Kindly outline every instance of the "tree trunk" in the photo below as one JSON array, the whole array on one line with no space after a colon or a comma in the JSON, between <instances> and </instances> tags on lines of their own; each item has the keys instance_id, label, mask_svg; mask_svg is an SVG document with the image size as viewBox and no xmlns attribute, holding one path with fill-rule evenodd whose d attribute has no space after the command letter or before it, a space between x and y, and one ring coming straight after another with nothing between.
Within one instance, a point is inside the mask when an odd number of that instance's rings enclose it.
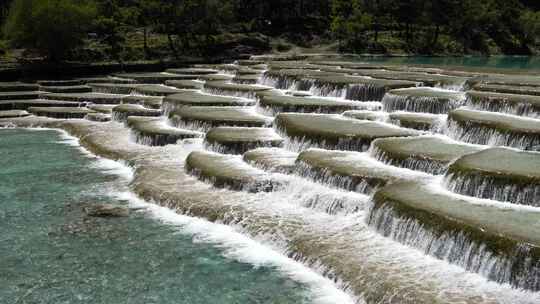
<instances>
[{"instance_id":1,"label":"tree trunk","mask_svg":"<svg viewBox=\"0 0 540 304\"><path fill-rule=\"evenodd\" d=\"M148 38L148 32L147 27L144 27L143 39L144 43L144 49L145 59L148 59L149 57L148 41L147 36Z\"/></svg>"},{"instance_id":2,"label":"tree trunk","mask_svg":"<svg viewBox=\"0 0 540 304\"><path fill-rule=\"evenodd\" d=\"M440 27L437 23L435 30L434 36L432 44L435 45L438 43L439 36L440 32Z\"/></svg>"},{"instance_id":3,"label":"tree trunk","mask_svg":"<svg viewBox=\"0 0 540 304\"><path fill-rule=\"evenodd\" d=\"M179 59L178 54L178 53L174 44L174 41L171 34L169 32L167 35L169 47L171 51L176 59Z\"/></svg>"}]
</instances>

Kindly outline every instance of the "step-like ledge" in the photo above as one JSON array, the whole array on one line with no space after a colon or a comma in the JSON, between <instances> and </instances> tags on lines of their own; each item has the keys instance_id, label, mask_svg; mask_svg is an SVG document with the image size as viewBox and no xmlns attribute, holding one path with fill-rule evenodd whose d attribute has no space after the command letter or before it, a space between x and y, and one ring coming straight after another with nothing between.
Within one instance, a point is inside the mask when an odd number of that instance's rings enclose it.
<instances>
[{"instance_id":1,"label":"step-like ledge","mask_svg":"<svg viewBox=\"0 0 540 304\"><path fill-rule=\"evenodd\" d=\"M221 188L228 188L232 190L247 191L251 192L272 191L275 187L280 185L281 183L272 178L271 175L259 169L253 167L243 161L239 156L227 155L217 153L202 151L196 151L191 153L187 158L185 167L188 172L202 180L209 182L216 187Z\"/></svg>"},{"instance_id":2,"label":"step-like ledge","mask_svg":"<svg viewBox=\"0 0 540 304\"><path fill-rule=\"evenodd\" d=\"M192 75L200 75L217 74L219 71L215 69L203 68L173 68L171 69L167 69L166 72L169 73L173 74Z\"/></svg>"},{"instance_id":3,"label":"step-like ledge","mask_svg":"<svg viewBox=\"0 0 540 304\"><path fill-rule=\"evenodd\" d=\"M425 184L417 182L395 183L380 189L374 194L372 207L367 222L380 233L402 243L419 249L427 254L460 266L469 271L478 273L498 283L508 283L515 287L535 291L540 290L540 219L540 209L528 207L508 208L503 204L455 194L438 187L434 184Z\"/></svg>"},{"instance_id":4,"label":"step-like ledge","mask_svg":"<svg viewBox=\"0 0 540 304\"><path fill-rule=\"evenodd\" d=\"M388 112L401 111L440 114L445 114L454 109L463 105L465 101L465 96L463 92L423 87L418 88L410 88L390 90L382 99L383 109Z\"/></svg>"},{"instance_id":5,"label":"step-like ledge","mask_svg":"<svg viewBox=\"0 0 540 304\"><path fill-rule=\"evenodd\" d=\"M300 153L297 159L294 172L299 175L313 180L320 183L327 184L350 191L354 191L368 194L377 188L393 182L404 181L428 178L429 175L384 164L370 157L367 153L329 150L315 149L310 149Z\"/></svg>"},{"instance_id":6,"label":"step-like ledge","mask_svg":"<svg viewBox=\"0 0 540 304\"><path fill-rule=\"evenodd\" d=\"M157 117L161 115L161 110L157 109L152 109L146 108L141 105L135 104L123 104L117 106L112 109L112 116L113 120L122 122L126 122L129 116L138 116L153 117Z\"/></svg>"},{"instance_id":7,"label":"step-like ledge","mask_svg":"<svg viewBox=\"0 0 540 304\"><path fill-rule=\"evenodd\" d=\"M0 92L6 92L27 91L39 91L39 86L38 84L19 82L0 82Z\"/></svg>"},{"instance_id":8,"label":"step-like ledge","mask_svg":"<svg viewBox=\"0 0 540 304\"><path fill-rule=\"evenodd\" d=\"M161 118L134 116L127 117L127 125L131 130L135 140L137 143L150 146L163 146L171 144L175 144L180 140L188 138L195 138L204 136L203 133L171 127Z\"/></svg>"},{"instance_id":9,"label":"step-like ledge","mask_svg":"<svg viewBox=\"0 0 540 304\"><path fill-rule=\"evenodd\" d=\"M88 113L93 113L93 111L87 108L83 107L30 107L27 111L37 116L43 116L52 118L63 119L81 119L85 117Z\"/></svg>"},{"instance_id":10,"label":"step-like ledge","mask_svg":"<svg viewBox=\"0 0 540 304\"><path fill-rule=\"evenodd\" d=\"M482 198L486 198L518 204L540 206L540 152L527 152L506 148L492 148L475 153L463 156L450 165L445 180L447 188L458 193Z\"/></svg>"},{"instance_id":11,"label":"step-like ledge","mask_svg":"<svg viewBox=\"0 0 540 304\"><path fill-rule=\"evenodd\" d=\"M522 95L501 93L473 91L468 91L466 95L467 96L466 101L466 105L476 109L497 112L502 112L521 116L540 117L540 96Z\"/></svg>"},{"instance_id":12,"label":"step-like ledge","mask_svg":"<svg viewBox=\"0 0 540 304\"><path fill-rule=\"evenodd\" d=\"M40 98L41 94L43 94L43 92L39 91L14 91L12 92L0 92L0 101L7 100L19 100L36 99Z\"/></svg>"},{"instance_id":13,"label":"step-like ledge","mask_svg":"<svg viewBox=\"0 0 540 304\"><path fill-rule=\"evenodd\" d=\"M206 82L204 86L204 91L211 94L221 95L225 95L238 97L242 97L251 99L255 98L257 92L274 89L272 87L259 85L239 84L222 82L218 81L214 81L210 82Z\"/></svg>"},{"instance_id":14,"label":"step-like ledge","mask_svg":"<svg viewBox=\"0 0 540 304\"><path fill-rule=\"evenodd\" d=\"M420 83L409 81L376 79L358 76L327 76L316 78L310 90L315 96L340 97L351 100L370 101L380 101L389 90L402 88L415 87Z\"/></svg>"},{"instance_id":15,"label":"step-like ledge","mask_svg":"<svg viewBox=\"0 0 540 304\"><path fill-rule=\"evenodd\" d=\"M108 122L112 120L112 118L111 114L101 113L89 113L84 117L86 120L98 122Z\"/></svg>"},{"instance_id":16,"label":"step-like ledge","mask_svg":"<svg viewBox=\"0 0 540 304\"><path fill-rule=\"evenodd\" d=\"M0 119L7 118L13 118L29 116L31 114L24 110L3 110L5 111L0 110Z\"/></svg>"},{"instance_id":17,"label":"step-like ledge","mask_svg":"<svg viewBox=\"0 0 540 304\"><path fill-rule=\"evenodd\" d=\"M198 77L195 75L189 75L185 74L185 75L176 74L161 72L155 72L151 73L122 73L114 74L113 76L126 79L130 79L136 82L141 83L145 83L158 84L163 83L168 80L181 80L190 79L194 80Z\"/></svg>"},{"instance_id":18,"label":"step-like ledge","mask_svg":"<svg viewBox=\"0 0 540 304\"><path fill-rule=\"evenodd\" d=\"M450 112L448 116L447 129L448 135L457 140L475 144L503 146L513 147L525 150L529 150L540 151L540 120L536 119L517 116L499 113L474 110L464 107Z\"/></svg>"},{"instance_id":19,"label":"step-like ledge","mask_svg":"<svg viewBox=\"0 0 540 304\"><path fill-rule=\"evenodd\" d=\"M243 156L243 160L252 165L258 168L262 169L266 171L284 173L291 173L294 169L296 160L298 156L298 153L288 151L284 149L280 148L258 148L246 152Z\"/></svg>"},{"instance_id":20,"label":"step-like ledge","mask_svg":"<svg viewBox=\"0 0 540 304\"><path fill-rule=\"evenodd\" d=\"M98 104L119 104L122 102L122 98L126 95L117 94L95 93L47 93L42 95L42 98L46 99L57 100L69 101L80 102L86 102Z\"/></svg>"},{"instance_id":21,"label":"step-like ledge","mask_svg":"<svg viewBox=\"0 0 540 304\"><path fill-rule=\"evenodd\" d=\"M180 89L163 85L155 84L142 84L134 88L133 92L137 94L153 96L165 96L175 94L183 91Z\"/></svg>"},{"instance_id":22,"label":"step-like ledge","mask_svg":"<svg viewBox=\"0 0 540 304\"><path fill-rule=\"evenodd\" d=\"M283 140L273 129L269 128L239 127L217 127L208 131L205 138L205 144L209 150L227 154L242 154L249 150L262 147L278 147L283 144Z\"/></svg>"},{"instance_id":23,"label":"step-like ledge","mask_svg":"<svg viewBox=\"0 0 540 304\"><path fill-rule=\"evenodd\" d=\"M180 89L185 89L198 90L202 89L204 85L204 81L192 80L169 80L164 83L168 86L174 87Z\"/></svg>"},{"instance_id":24,"label":"step-like ledge","mask_svg":"<svg viewBox=\"0 0 540 304\"><path fill-rule=\"evenodd\" d=\"M501 93L514 94L527 95L540 96L540 86L516 86L508 85L486 84L478 84L473 87L473 90L479 91L483 91Z\"/></svg>"},{"instance_id":25,"label":"step-like ledge","mask_svg":"<svg viewBox=\"0 0 540 304\"><path fill-rule=\"evenodd\" d=\"M92 88L91 87L86 85L66 86L42 86L44 85L40 86L40 90L44 92L55 93L83 93L92 92Z\"/></svg>"},{"instance_id":26,"label":"step-like ledge","mask_svg":"<svg viewBox=\"0 0 540 304\"><path fill-rule=\"evenodd\" d=\"M315 113L341 113L348 110L359 109L366 109L362 102L346 100L336 98L308 97L299 97L284 95L271 95L269 96L264 96L259 99L259 104L262 108L270 111L274 115L283 112Z\"/></svg>"},{"instance_id":27,"label":"step-like ledge","mask_svg":"<svg viewBox=\"0 0 540 304\"><path fill-rule=\"evenodd\" d=\"M450 139L440 136L416 136L418 137L396 138L384 138L375 140L372 144L370 153L375 158L387 164L404 168L426 172L432 174L440 174L445 172L449 163L463 155L479 151L483 147L456 142Z\"/></svg>"},{"instance_id":28,"label":"step-like ledge","mask_svg":"<svg viewBox=\"0 0 540 304\"><path fill-rule=\"evenodd\" d=\"M434 132L440 131L443 127L446 121L446 115L442 114L420 113L398 112L394 112L387 115L390 122L397 125L402 127L426 131L430 130Z\"/></svg>"},{"instance_id":29,"label":"step-like ledge","mask_svg":"<svg viewBox=\"0 0 540 304\"><path fill-rule=\"evenodd\" d=\"M129 83L88 83L87 85L92 88L93 91L97 93L120 94L130 94L141 84Z\"/></svg>"},{"instance_id":30,"label":"step-like ledge","mask_svg":"<svg viewBox=\"0 0 540 304\"><path fill-rule=\"evenodd\" d=\"M271 120L267 117L260 114L256 113L252 109L244 107L233 107L229 106L225 107L201 106L186 106L184 107L180 107L169 114L169 118L174 125L181 127L200 129L205 131L213 127L225 126L246 127L263 127L271 124Z\"/></svg>"},{"instance_id":31,"label":"step-like ledge","mask_svg":"<svg viewBox=\"0 0 540 304\"><path fill-rule=\"evenodd\" d=\"M388 124L372 121L352 119L336 114L311 114L289 113L280 113L276 118L274 123L279 132L285 135L299 146L300 149L311 146L329 149L336 149L358 151L366 151L369 147L372 141L378 138L408 136L419 135L418 131L398 127Z\"/></svg>"},{"instance_id":32,"label":"step-like ledge","mask_svg":"<svg viewBox=\"0 0 540 304\"><path fill-rule=\"evenodd\" d=\"M236 97L223 96L208 94L197 91L186 90L180 93L167 96L163 99L163 105L164 113L167 114L178 108L185 106L250 106L255 105L255 101L248 99Z\"/></svg>"},{"instance_id":33,"label":"step-like ledge","mask_svg":"<svg viewBox=\"0 0 540 304\"><path fill-rule=\"evenodd\" d=\"M60 101L56 100L38 99L30 99L26 100L0 100L0 110L26 110L30 107L81 107L86 105L86 103L82 102Z\"/></svg>"}]
</instances>

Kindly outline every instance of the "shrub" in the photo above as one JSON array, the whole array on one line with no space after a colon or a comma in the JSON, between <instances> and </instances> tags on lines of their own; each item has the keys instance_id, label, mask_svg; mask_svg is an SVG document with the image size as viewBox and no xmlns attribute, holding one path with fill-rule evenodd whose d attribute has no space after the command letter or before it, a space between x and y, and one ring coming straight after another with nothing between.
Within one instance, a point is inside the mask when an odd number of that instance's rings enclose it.
<instances>
[{"instance_id":1,"label":"shrub","mask_svg":"<svg viewBox=\"0 0 540 304\"><path fill-rule=\"evenodd\" d=\"M62 60L74 49L82 45L88 29L91 25L94 19L96 12L95 7L85 1L63 0L15 0L10 9L8 17L3 29L5 36L14 47L31 48L35 49L52 61Z\"/></svg>"}]
</instances>

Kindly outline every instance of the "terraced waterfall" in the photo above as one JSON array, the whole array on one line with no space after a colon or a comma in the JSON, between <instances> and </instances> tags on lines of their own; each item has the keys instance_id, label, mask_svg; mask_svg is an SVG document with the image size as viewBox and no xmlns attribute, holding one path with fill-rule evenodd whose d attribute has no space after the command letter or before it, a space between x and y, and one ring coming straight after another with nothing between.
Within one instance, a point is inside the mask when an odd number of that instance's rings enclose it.
<instances>
[{"instance_id":1,"label":"terraced waterfall","mask_svg":"<svg viewBox=\"0 0 540 304\"><path fill-rule=\"evenodd\" d=\"M540 303L540 93L540 76L507 74L502 70L495 72L415 67L329 60L307 56L300 62L269 56L254 57L231 64L199 65L151 73L126 73L79 79L0 83L0 125L6 127L44 127L62 129L80 139L80 144L97 155L119 161L132 167L135 173L129 188L140 198L180 213L227 225L313 269L332 281L357 303ZM326 299L328 303L342 303L343 299Z\"/></svg>"}]
</instances>

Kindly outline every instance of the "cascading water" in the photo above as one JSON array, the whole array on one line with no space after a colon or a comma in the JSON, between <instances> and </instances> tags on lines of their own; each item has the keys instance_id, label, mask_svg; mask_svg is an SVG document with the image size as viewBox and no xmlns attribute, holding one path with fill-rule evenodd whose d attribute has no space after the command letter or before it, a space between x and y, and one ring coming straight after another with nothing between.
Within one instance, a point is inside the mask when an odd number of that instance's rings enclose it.
<instances>
[{"instance_id":1,"label":"cascading water","mask_svg":"<svg viewBox=\"0 0 540 304\"><path fill-rule=\"evenodd\" d=\"M420 171L436 175L441 174L445 172L447 168L447 164L432 159L419 157L397 157L394 155L377 147L376 145L371 145L369 149L370 155L376 159L386 164L403 168Z\"/></svg>"},{"instance_id":2,"label":"cascading water","mask_svg":"<svg viewBox=\"0 0 540 304\"><path fill-rule=\"evenodd\" d=\"M520 98L520 95L509 97L479 97L468 94L466 100L465 104L473 109L494 112L504 113L535 118L540 118L540 107L531 102L511 100L508 99Z\"/></svg>"},{"instance_id":3,"label":"cascading water","mask_svg":"<svg viewBox=\"0 0 540 304\"><path fill-rule=\"evenodd\" d=\"M422 113L445 114L452 110L461 106L464 104L464 100L460 99L447 99L441 100L441 98L436 96L416 96L387 93L382 99L383 110L389 112L399 111L418 112Z\"/></svg>"},{"instance_id":4,"label":"cascading water","mask_svg":"<svg viewBox=\"0 0 540 304\"><path fill-rule=\"evenodd\" d=\"M507 251L500 251L487 236L491 231L461 229L460 225L429 225L421 211L402 210L393 201L377 200L377 193L387 182L372 177L339 175L323 167L315 169L308 164L297 160L291 175L272 173L245 163L239 155L225 172L234 171L236 166L247 167L248 174L214 176L182 162L186 152L182 145L148 148L125 141L125 127L111 125L104 128L106 137L104 150L92 133L85 142L98 142L98 151L139 164L134 189L141 196L182 212L233 225L242 231L271 242L291 257L308 265L338 282L343 289L362 296L356 302L381 303L537 303L540 299L538 294L510 288L508 286L535 291L540 290L539 276L540 270L537 248L526 244ZM308 90L315 95L344 98L350 100L383 100L385 111L405 110L411 112L438 113L444 114L464 104L462 99L444 101L427 95L410 99L386 92L387 88L370 84L336 84L266 73L257 82L280 89ZM393 166L436 174L447 172L448 164L424 157L398 157L371 145L373 139L337 138L310 136L285 136L285 131L274 125L285 140L285 149L300 152L312 147L341 150L370 151L364 155ZM450 190L462 194L531 205L540 198L540 188L536 185L522 187L499 184L486 178L480 179L448 173L444 185ZM169 122L186 130L208 131L217 124L195 120L188 122L174 116ZM238 154L256 146L227 146L207 143L203 148L223 154ZM170 139L146 135L131 129L132 140L143 145L161 145ZM255 90L235 90L208 88L203 90L212 94L255 98ZM480 134L470 126L459 135L448 122L449 133L454 138L471 142ZM165 98L162 108L167 117L178 107ZM528 138L516 145L525 149L540 144ZM433 132L440 131L440 123L418 129ZM515 141L515 140L481 142L516 146ZM398 119L389 122L410 128ZM420 173L425 180L432 180L432 175ZM108 128L113 128L119 135L108 134ZM504 244L508 240L502 237L494 241ZM370 204L367 195L373 193L375 197ZM235 122L225 122L217 125L232 126ZM115 113L115 120L126 120ZM487 282L475 272L494 282ZM79 129L67 123L66 128ZM522 114L529 110L515 110ZM446 262L459 266L451 267Z\"/></svg>"},{"instance_id":5,"label":"cascading water","mask_svg":"<svg viewBox=\"0 0 540 304\"><path fill-rule=\"evenodd\" d=\"M512 183L512 178L508 177L507 179L499 177L500 178L479 174L473 174L465 172L452 172L445 175L445 186L451 191L465 195L496 200L498 201L509 202L517 204L530 205L540 207L540 184L530 183Z\"/></svg>"},{"instance_id":6,"label":"cascading water","mask_svg":"<svg viewBox=\"0 0 540 304\"><path fill-rule=\"evenodd\" d=\"M540 151L540 133L535 133L527 134L514 132L505 128L499 128L487 126L471 121L457 121L448 116L445 133L450 137L456 140L474 144L496 146L504 146L518 148L524 150Z\"/></svg>"},{"instance_id":7,"label":"cascading water","mask_svg":"<svg viewBox=\"0 0 540 304\"><path fill-rule=\"evenodd\" d=\"M515 250L503 252L490 248L490 240L475 240L475 232L463 231L457 227L440 225L436 223L432 225L419 222L416 217L430 217L429 213L420 215L414 211L410 213L395 208L394 204L383 200L374 204L371 208L367 221L369 225L385 236L393 239L401 243L418 249L427 254L460 266L465 269L479 274L498 283L508 283L514 287L537 291L540 290L540 260L531 257L531 251L535 251L535 255L539 255L538 249L524 244Z\"/></svg>"}]
</instances>

